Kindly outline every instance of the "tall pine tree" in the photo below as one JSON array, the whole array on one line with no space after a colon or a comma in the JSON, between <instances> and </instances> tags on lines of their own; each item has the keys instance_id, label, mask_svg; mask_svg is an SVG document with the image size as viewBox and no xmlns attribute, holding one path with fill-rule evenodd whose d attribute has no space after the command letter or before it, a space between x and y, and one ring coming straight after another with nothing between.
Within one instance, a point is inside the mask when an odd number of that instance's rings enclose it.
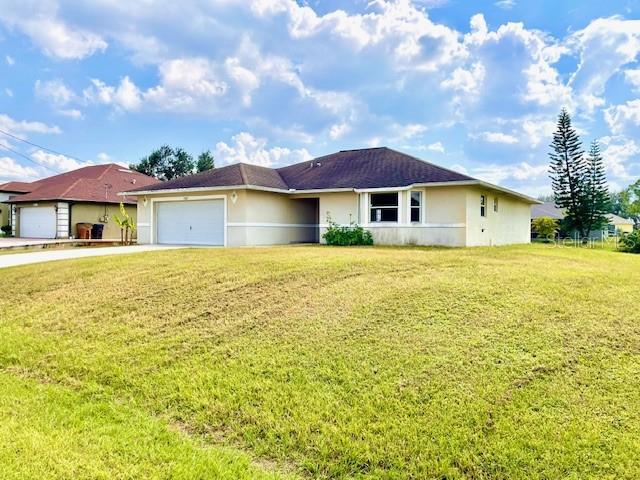
<instances>
[{"instance_id":1,"label":"tall pine tree","mask_svg":"<svg viewBox=\"0 0 640 480\"><path fill-rule=\"evenodd\" d=\"M584 185L585 192L584 213L583 217L586 224L585 227L587 232L603 228L608 222L606 215L610 208L610 197L607 185L605 169L598 142L595 139L591 144L589 152L586 159L587 171L585 178Z\"/></svg>"},{"instance_id":2,"label":"tall pine tree","mask_svg":"<svg viewBox=\"0 0 640 480\"><path fill-rule=\"evenodd\" d=\"M578 136L571 124L570 114L563 108L558 118L557 129L553 136L553 140L550 146L553 152L549 153L550 161L550 174L555 201L555 205L559 208L565 209L565 227L571 230L575 229L584 239L589 233L584 217L585 184L584 180L587 173L587 164L584 158L584 152Z\"/></svg>"}]
</instances>

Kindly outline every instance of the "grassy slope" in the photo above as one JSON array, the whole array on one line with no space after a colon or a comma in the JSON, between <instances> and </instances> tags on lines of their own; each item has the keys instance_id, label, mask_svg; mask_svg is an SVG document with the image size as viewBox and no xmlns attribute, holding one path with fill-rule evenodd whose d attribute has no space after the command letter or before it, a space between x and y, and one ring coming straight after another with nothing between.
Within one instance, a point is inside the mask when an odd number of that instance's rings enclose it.
<instances>
[{"instance_id":1,"label":"grassy slope","mask_svg":"<svg viewBox=\"0 0 640 480\"><path fill-rule=\"evenodd\" d=\"M170 251L37 265L0 271L4 292L0 304L0 471L18 472L26 460L32 472L44 477L86 470L86 476L136 476L137 467L159 477L179 476L194 464L215 475L256 477L256 468L275 466L278 471L321 477L391 478L485 478L640 477L640 386L639 257L611 252L538 246L487 249L362 249L296 248Z\"/></svg>"}]
</instances>

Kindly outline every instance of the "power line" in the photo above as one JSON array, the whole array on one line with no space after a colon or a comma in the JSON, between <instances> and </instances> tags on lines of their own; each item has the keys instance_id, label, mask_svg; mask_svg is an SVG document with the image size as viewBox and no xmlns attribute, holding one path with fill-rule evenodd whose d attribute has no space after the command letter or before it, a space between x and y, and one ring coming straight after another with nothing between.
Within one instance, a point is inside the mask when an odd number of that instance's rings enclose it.
<instances>
[{"instance_id":1,"label":"power line","mask_svg":"<svg viewBox=\"0 0 640 480\"><path fill-rule=\"evenodd\" d=\"M24 154L11 148L6 145L0 143L0 148L7 150L27 160L32 163L49 171L55 174L59 173L50 168L36 161Z\"/></svg>"},{"instance_id":2,"label":"power line","mask_svg":"<svg viewBox=\"0 0 640 480\"><path fill-rule=\"evenodd\" d=\"M14 139L49 152L57 155L61 155L75 160L81 163L86 163L86 162L76 157L60 152L54 150L35 143L29 141L19 137L4 130L0 129L0 133L8 136Z\"/></svg>"}]
</instances>

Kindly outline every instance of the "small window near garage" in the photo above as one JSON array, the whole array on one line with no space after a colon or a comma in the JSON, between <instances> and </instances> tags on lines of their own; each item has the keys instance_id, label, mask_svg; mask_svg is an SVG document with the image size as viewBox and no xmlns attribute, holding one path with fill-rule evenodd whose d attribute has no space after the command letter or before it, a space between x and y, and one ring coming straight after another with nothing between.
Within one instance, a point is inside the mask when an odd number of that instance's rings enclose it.
<instances>
[{"instance_id":1,"label":"small window near garage","mask_svg":"<svg viewBox=\"0 0 640 480\"><path fill-rule=\"evenodd\" d=\"M486 217L486 197L485 195L481 195L480 202L480 211L481 217Z\"/></svg>"},{"instance_id":2,"label":"small window near garage","mask_svg":"<svg viewBox=\"0 0 640 480\"><path fill-rule=\"evenodd\" d=\"M370 222L398 222L398 195L397 191L392 193L372 193L370 196Z\"/></svg>"},{"instance_id":3,"label":"small window near garage","mask_svg":"<svg viewBox=\"0 0 640 480\"><path fill-rule=\"evenodd\" d=\"M410 221L413 223L417 223L421 222L422 198L422 192L418 191L412 191L410 194Z\"/></svg>"},{"instance_id":4,"label":"small window near garage","mask_svg":"<svg viewBox=\"0 0 640 480\"><path fill-rule=\"evenodd\" d=\"M499 201L498 197L494 197L493 207L493 211L496 213L498 213L499 209Z\"/></svg>"}]
</instances>

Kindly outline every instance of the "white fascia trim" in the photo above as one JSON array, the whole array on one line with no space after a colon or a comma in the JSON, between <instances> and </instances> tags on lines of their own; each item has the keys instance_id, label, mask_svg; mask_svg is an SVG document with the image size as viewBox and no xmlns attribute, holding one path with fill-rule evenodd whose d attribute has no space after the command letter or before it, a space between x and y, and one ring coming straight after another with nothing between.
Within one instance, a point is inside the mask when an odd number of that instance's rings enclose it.
<instances>
[{"instance_id":1,"label":"white fascia trim","mask_svg":"<svg viewBox=\"0 0 640 480\"><path fill-rule=\"evenodd\" d=\"M500 191L519 198L525 200L530 203L535 204L541 204L545 203L541 201L527 195L519 193L515 191L483 181L479 181L480 185L487 188Z\"/></svg>"},{"instance_id":2,"label":"white fascia trim","mask_svg":"<svg viewBox=\"0 0 640 480\"><path fill-rule=\"evenodd\" d=\"M394 192L398 192L408 190L414 187L410 185L409 186L395 187L384 187L372 188L356 189L352 189L357 193L375 193Z\"/></svg>"},{"instance_id":3,"label":"white fascia trim","mask_svg":"<svg viewBox=\"0 0 640 480\"><path fill-rule=\"evenodd\" d=\"M118 192L119 196L161 195L166 194L196 192L204 192L224 190L230 190L247 189L294 195L299 194L324 193L347 192L364 193L387 192L399 192L419 188L457 186L470 186L475 185L503 192L521 199L533 204L542 204L543 202L521 193L480 180L465 180L461 181L416 183L405 186L370 188L365 188L361 189L355 188L315 189L298 190L292 189L283 189L259 186L255 185L234 185L210 187L201 187L155 190L128 192Z\"/></svg>"},{"instance_id":4,"label":"white fascia trim","mask_svg":"<svg viewBox=\"0 0 640 480\"><path fill-rule=\"evenodd\" d=\"M125 196L129 195L133 196L148 195L160 195L178 193L186 193L207 192L225 190L233 190L246 189L266 191L278 193L292 193L288 190L251 185L229 185L227 186L203 187L182 188L172 189L154 190L130 192L119 192L118 196Z\"/></svg>"},{"instance_id":5,"label":"white fascia trim","mask_svg":"<svg viewBox=\"0 0 640 480\"><path fill-rule=\"evenodd\" d=\"M433 187L456 186L470 186L475 185L495 190L500 191L524 200L530 203L537 204L541 204L544 203L527 195L487 182L479 180L470 180L466 181L439 182L425 183L417 183L407 188L418 187Z\"/></svg>"},{"instance_id":6,"label":"white fascia trim","mask_svg":"<svg viewBox=\"0 0 640 480\"><path fill-rule=\"evenodd\" d=\"M328 193L349 192L353 192L358 190L352 188L334 188L330 189L312 189L300 190L292 189L288 190L288 193L293 194L299 194L322 193Z\"/></svg>"}]
</instances>

